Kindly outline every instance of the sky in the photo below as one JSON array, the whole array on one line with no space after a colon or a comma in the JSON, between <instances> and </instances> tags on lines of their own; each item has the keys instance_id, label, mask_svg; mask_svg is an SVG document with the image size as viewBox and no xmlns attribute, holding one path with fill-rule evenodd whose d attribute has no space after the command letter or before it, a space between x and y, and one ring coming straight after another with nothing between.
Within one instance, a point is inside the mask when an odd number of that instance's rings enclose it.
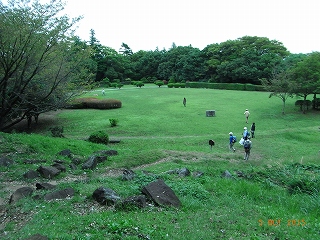
<instances>
[{"instance_id":1,"label":"sky","mask_svg":"<svg viewBox=\"0 0 320 240\"><path fill-rule=\"evenodd\" d=\"M176 46L192 46L201 50L210 44L224 42L228 40L235 40L244 36L251 36L266 37L270 40L280 41L292 53L310 53L314 51L320 51L320 0L270 0L266 1L258 0L89 0L66 0L65 13L71 17L83 16L82 20L78 23L76 33L81 39L86 41L90 39L90 29L95 30L95 36L102 45L110 47L118 51L122 43L126 43L134 52L141 50L150 51L165 49L169 50L174 42Z\"/></svg>"}]
</instances>

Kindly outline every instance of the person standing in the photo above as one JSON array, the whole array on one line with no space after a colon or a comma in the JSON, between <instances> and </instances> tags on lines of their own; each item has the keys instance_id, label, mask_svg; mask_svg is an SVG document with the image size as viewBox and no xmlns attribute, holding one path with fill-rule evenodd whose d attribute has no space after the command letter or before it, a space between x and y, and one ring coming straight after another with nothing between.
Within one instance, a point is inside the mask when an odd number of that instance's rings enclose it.
<instances>
[{"instance_id":1,"label":"person standing","mask_svg":"<svg viewBox=\"0 0 320 240\"><path fill-rule=\"evenodd\" d=\"M235 152L236 149L234 148L234 144L236 141L236 137L232 135L234 134L231 132L229 134L229 149L234 152Z\"/></svg>"},{"instance_id":2,"label":"person standing","mask_svg":"<svg viewBox=\"0 0 320 240\"><path fill-rule=\"evenodd\" d=\"M249 135L247 128L248 127L244 127L244 130L242 135L243 139L246 139Z\"/></svg>"},{"instance_id":3,"label":"person standing","mask_svg":"<svg viewBox=\"0 0 320 240\"><path fill-rule=\"evenodd\" d=\"M246 137L248 138L245 138L244 143L244 152L245 150L244 160L248 161L247 160L249 159L250 153L252 146L252 142L250 141L250 137Z\"/></svg>"},{"instance_id":4,"label":"person standing","mask_svg":"<svg viewBox=\"0 0 320 240\"><path fill-rule=\"evenodd\" d=\"M253 122L251 126L250 133L251 131L251 137L254 138L255 130L255 122Z\"/></svg>"},{"instance_id":5,"label":"person standing","mask_svg":"<svg viewBox=\"0 0 320 240\"><path fill-rule=\"evenodd\" d=\"M185 99L184 97L183 102L184 107L186 107L186 97Z\"/></svg>"},{"instance_id":6,"label":"person standing","mask_svg":"<svg viewBox=\"0 0 320 240\"><path fill-rule=\"evenodd\" d=\"M246 122L248 125L248 119L250 115L250 113L248 109L246 109L244 113L244 114L246 118Z\"/></svg>"},{"instance_id":7,"label":"person standing","mask_svg":"<svg viewBox=\"0 0 320 240\"><path fill-rule=\"evenodd\" d=\"M105 89L102 90L102 95L105 95Z\"/></svg>"}]
</instances>

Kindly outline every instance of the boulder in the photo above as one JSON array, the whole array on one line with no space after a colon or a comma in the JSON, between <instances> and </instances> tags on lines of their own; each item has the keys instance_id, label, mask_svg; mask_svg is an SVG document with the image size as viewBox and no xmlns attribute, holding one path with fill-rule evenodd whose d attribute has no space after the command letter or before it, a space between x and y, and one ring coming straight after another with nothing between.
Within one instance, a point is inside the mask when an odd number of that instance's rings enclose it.
<instances>
[{"instance_id":1,"label":"boulder","mask_svg":"<svg viewBox=\"0 0 320 240\"><path fill-rule=\"evenodd\" d=\"M0 166L8 167L9 166L13 164L13 160L10 159L6 157L0 157Z\"/></svg>"},{"instance_id":2,"label":"boulder","mask_svg":"<svg viewBox=\"0 0 320 240\"><path fill-rule=\"evenodd\" d=\"M181 203L177 196L175 194L173 190L168 186L167 186L163 180L159 179L158 181L152 182L146 186L143 187L142 192L144 194L148 197L158 205L164 205L169 206L180 207Z\"/></svg>"},{"instance_id":3,"label":"boulder","mask_svg":"<svg viewBox=\"0 0 320 240\"><path fill-rule=\"evenodd\" d=\"M122 180L126 181L133 180L135 176L135 173L131 170L126 169L123 171Z\"/></svg>"},{"instance_id":4,"label":"boulder","mask_svg":"<svg viewBox=\"0 0 320 240\"><path fill-rule=\"evenodd\" d=\"M138 195L136 196L132 196L127 198L116 204L116 208L119 209L125 210L129 210L137 208L142 208L146 207L146 199L145 195Z\"/></svg>"},{"instance_id":5,"label":"boulder","mask_svg":"<svg viewBox=\"0 0 320 240\"><path fill-rule=\"evenodd\" d=\"M31 196L33 192L33 189L30 187L24 187L17 189L11 196L9 201L10 205L12 203L14 203L23 198L29 196Z\"/></svg>"},{"instance_id":6,"label":"boulder","mask_svg":"<svg viewBox=\"0 0 320 240\"><path fill-rule=\"evenodd\" d=\"M98 161L97 157L94 155L92 156L90 156L86 162L82 165L82 169L89 169L94 170L96 168Z\"/></svg>"},{"instance_id":7,"label":"boulder","mask_svg":"<svg viewBox=\"0 0 320 240\"><path fill-rule=\"evenodd\" d=\"M49 183L36 183L36 189L38 190L42 189L47 190L55 188L56 186Z\"/></svg>"},{"instance_id":8,"label":"boulder","mask_svg":"<svg viewBox=\"0 0 320 240\"><path fill-rule=\"evenodd\" d=\"M58 175L60 172L60 170L54 167L50 166L40 166L37 170L40 174L43 177L49 179L51 179Z\"/></svg>"},{"instance_id":9,"label":"boulder","mask_svg":"<svg viewBox=\"0 0 320 240\"><path fill-rule=\"evenodd\" d=\"M222 173L221 177L226 178L233 178L232 174L227 170L226 171Z\"/></svg>"},{"instance_id":10,"label":"boulder","mask_svg":"<svg viewBox=\"0 0 320 240\"><path fill-rule=\"evenodd\" d=\"M65 165L64 165L61 163L59 163L55 162L55 163L51 165L51 166L56 168L62 172L66 172L66 168Z\"/></svg>"},{"instance_id":11,"label":"boulder","mask_svg":"<svg viewBox=\"0 0 320 240\"><path fill-rule=\"evenodd\" d=\"M74 196L75 191L74 190L73 188L67 188L62 190L61 190L46 194L44 197L44 200L51 201L49 200L63 199L68 198Z\"/></svg>"},{"instance_id":12,"label":"boulder","mask_svg":"<svg viewBox=\"0 0 320 240\"><path fill-rule=\"evenodd\" d=\"M36 178L40 176L39 172L38 172L34 170L29 170L29 171L23 174L23 177L28 179L32 179Z\"/></svg>"},{"instance_id":13,"label":"boulder","mask_svg":"<svg viewBox=\"0 0 320 240\"><path fill-rule=\"evenodd\" d=\"M93 192L92 197L98 202L103 205L109 205L107 206L114 205L121 199L119 195L113 190L108 188L102 187L100 187Z\"/></svg>"},{"instance_id":14,"label":"boulder","mask_svg":"<svg viewBox=\"0 0 320 240\"><path fill-rule=\"evenodd\" d=\"M72 157L72 153L70 149L65 149L61 151L58 153L58 155L70 158Z\"/></svg>"}]
</instances>

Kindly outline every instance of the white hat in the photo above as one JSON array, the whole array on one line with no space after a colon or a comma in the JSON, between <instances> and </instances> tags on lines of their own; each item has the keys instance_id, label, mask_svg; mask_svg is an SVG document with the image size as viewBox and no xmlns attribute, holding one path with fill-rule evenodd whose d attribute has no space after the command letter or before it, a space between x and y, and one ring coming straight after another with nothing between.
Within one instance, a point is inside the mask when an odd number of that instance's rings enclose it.
<instances>
[{"instance_id":1,"label":"white hat","mask_svg":"<svg viewBox=\"0 0 320 240\"><path fill-rule=\"evenodd\" d=\"M229 135L233 135L233 133L231 132L229 132Z\"/></svg>"},{"instance_id":2,"label":"white hat","mask_svg":"<svg viewBox=\"0 0 320 240\"><path fill-rule=\"evenodd\" d=\"M247 127L244 127L244 130L247 130Z\"/></svg>"}]
</instances>

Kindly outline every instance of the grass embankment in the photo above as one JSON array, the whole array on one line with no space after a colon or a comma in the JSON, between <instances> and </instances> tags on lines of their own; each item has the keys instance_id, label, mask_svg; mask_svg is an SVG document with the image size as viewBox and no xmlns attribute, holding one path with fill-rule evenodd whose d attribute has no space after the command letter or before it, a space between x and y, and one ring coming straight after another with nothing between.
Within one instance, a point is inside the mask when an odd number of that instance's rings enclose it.
<instances>
[{"instance_id":1,"label":"grass embankment","mask_svg":"<svg viewBox=\"0 0 320 240\"><path fill-rule=\"evenodd\" d=\"M9 154L17 163L9 168L2 168L1 179L3 190L0 197L6 200L10 194L9 182L25 186L33 186L40 179L25 181L21 175L31 167L21 164L25 159L45 159L49 165L57 158L56 153L67 148L83 159L100 149L116 149L120 155L110 157L108 161L99 165L95 171L69 170L57 177L58 188L73 187L76 191L76 196L69 200L46 202L29 198L24 199L14 206L6 204L5 209L6 216L0 234L3 239L22 239L26 236L40 232L52 239L225 239L316 239L320 237L319 229L320 223L319 172L319 113L310 111L304 115L294 105L295 99L288 99L285 116L281 114L282 102L277 98L268 99L268 93L256 92L244 92L202 89L172 89L148 86L140 88L129 86L119 89L107 90L104 97L99 91L88 93L86 97L91 97L98 93L98 97L118 99L122 101L122 108L110 110L63 110L57 116L57 122L52 124L63 126L65 139L51 138L48 129L40 134L1 134L1 148L3 154ZM139 193L142 186L156 179L160 176L176 193L183 205L180 209L152 207L126 212L100 206L91 199L91 195L96 188L104 186L114 189L122 198ZM239 139L245 125L249 127L253 121L257 124L256 138L252 139L253 147L249 161L243 161L243 150L238 143L236 153L228 152L228 134L231 130ZM84 141L93 131L106 130L111 138L121 139L119 144L105 146ZM192 172L201 170L205 175L199 178L190 177L182 178L164 172L184 166ZM134 181L123 182L114 169L132 168L138 174ZM205 110L216 110L216 117L205 117ZM247 107L251 113L248 124L245 123L244 111ZM226 169L235 177L230 179L220 177ZM119 119L118 127L110 127L109 119ZM209 138L215 140L215 145L211 151L208 142ZM151 176L143 174L142 169L156 174ZM187 107L183 106L182 101L185 96L187 100Z\"/></svg>"}]
</instances>

